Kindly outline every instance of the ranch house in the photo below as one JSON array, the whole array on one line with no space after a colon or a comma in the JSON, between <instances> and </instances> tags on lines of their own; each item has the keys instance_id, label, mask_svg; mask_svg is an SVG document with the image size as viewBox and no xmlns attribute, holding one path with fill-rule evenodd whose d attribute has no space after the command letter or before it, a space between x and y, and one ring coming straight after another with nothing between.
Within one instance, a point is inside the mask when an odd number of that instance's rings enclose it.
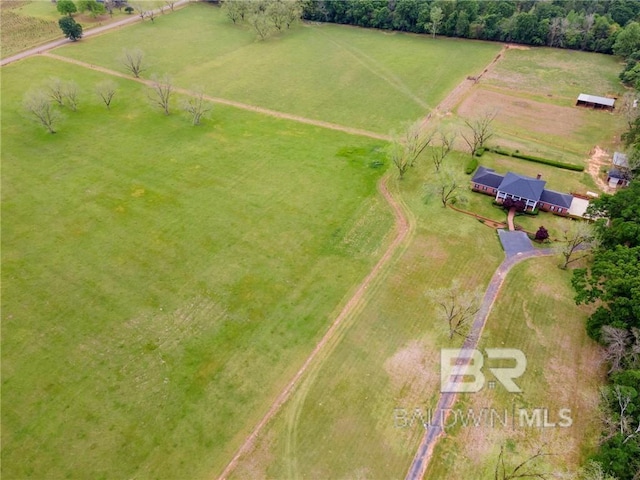
<instances>
[{"instance_id":1,"label":"ranch house","mask_svg":"<svg viewBox=\"0 0 640 480\"><path fill-rule=\"evenodd\" d=\"M571 195L545 189L546 182L539 177L533 178L509 172L504 175L497 174L493 169L480 166L471 180L471 190L493 196L497 202L502 203L507 197L516 200L522 200L525 204L525 210L530 211L537 209L552 212L559 215L566 216L569 212L573 199Z\"/></svg>"}]
</instances>

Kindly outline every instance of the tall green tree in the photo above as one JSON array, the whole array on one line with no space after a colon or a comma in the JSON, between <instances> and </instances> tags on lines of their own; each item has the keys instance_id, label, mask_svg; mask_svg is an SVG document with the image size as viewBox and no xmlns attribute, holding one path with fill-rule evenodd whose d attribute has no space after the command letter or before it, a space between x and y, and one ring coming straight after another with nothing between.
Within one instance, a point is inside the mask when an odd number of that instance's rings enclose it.
<instances>
[{"instance_id":1,"label":"tall green tree","mask_svg":"<svg viewBox=\"0 0 640 480\"><path fill-rule=\"evenodd\" d=\"M76 41L81 38L83 33L82 26L76 22L73 18L69 16L65 16L58 21L59 26L66 38L68 38L73 41Z\"/></svg>"},{"instance_id":2,"label":"tall green tree","mask_svg":"<svg viewBox=\"0 0 640 480\"><path fill-rule=\"evenodd\" d=\"M606 248L612 248L618 245L633 247L640 246L640 181L632 181L628 188L622 189L612 195L604 195L592 201L588 211L590 215L601 218L595 222L595 226L602 246Z\"/></svg>"},{"instance_id":3,"label":"tall green tree","mask_svg":"<svg viewBox=\"0 0 640 480\"><path fill-rule=\"evenodd\" d=\"M433 6L430 11L430 20L426 27L432 33L432 37L435 38L439 30L441 24L443 20L444 16L442 9L438 6Z\"/></svg>"},{"instance_id":4,"label":"tall green tree","mask_svg":"<svg viewBox=\"0 0 640 480\"><path fill-rule=\"evenodd\" d=\"M613 50L614 54L627 58L640 49L640 24L636 22L631 22L621 31L617 34L616 40L613 46Z\"/></svg>"},{"instance_id":5,"label":"tall green tree","mask_svg":"<svg viewBox=\"0 0 640 480\"><path fill-rule=\"evenodd\" d=\"M71 16L72 14L77 12L77 8L75 4L72 0L58 0L56 7L57 11L62 15L66 15Z\"/></svg>"}]
</instances>

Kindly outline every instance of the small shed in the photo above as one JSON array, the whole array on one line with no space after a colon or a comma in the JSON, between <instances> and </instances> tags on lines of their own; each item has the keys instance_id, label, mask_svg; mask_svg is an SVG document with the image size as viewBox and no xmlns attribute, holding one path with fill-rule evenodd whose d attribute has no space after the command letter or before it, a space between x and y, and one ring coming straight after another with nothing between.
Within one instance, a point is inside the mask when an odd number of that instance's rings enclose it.
<instances>
[{"instance_id":1,"label":"small shed","mask_svg":"<svg viewBox=\"0 0 640 480\"><path fill-rule=\"evenodd\" d=\"M627 170L629 169L629 165L627 155L623 153L619 152L614 152L612 163L615 169L616 168L622 170Z\"/></svg>"},{"instance_id":2,"label":"small shed","mask_svg":"<svg viewBox=\"0 0 640 480\"><path fill-rule=\"evenodd\" d=\"M602 109L613 110L614 108L615 99L611 98L603 97L581 93L578 97L576 104L578 106L584 106L596 109Z\"/></svg>"},{"instance_id":3,"label":"small shed","mask_svg":"<svg viewBox=\"0 0 640 480\"><path fill-rule=\"evenodd\" d=\"M624 187L628 186L631 180L631 176L628 171L614 168L613 168L608 171L607 181L610 187L616 188L620 187Z\"/></svg>"}]
</instances>

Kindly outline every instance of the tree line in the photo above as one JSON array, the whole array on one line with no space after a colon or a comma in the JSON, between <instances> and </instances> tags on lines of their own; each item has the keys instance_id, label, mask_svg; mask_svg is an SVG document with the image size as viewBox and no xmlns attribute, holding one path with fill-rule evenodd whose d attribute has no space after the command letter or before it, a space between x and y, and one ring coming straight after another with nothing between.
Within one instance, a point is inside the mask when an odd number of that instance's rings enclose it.
<instances>
[{"instance_id":1,"label":"tree line","mask_svg":"<svg viewBox=\"0 0 640 480\"><path fill-rule=\"evenodd\" d=\"M313 21L328 22L366 27L464 38L518 43L530 45L547 46L605 53L612 53L617 34L629 23L640 18L640 2L627 0L451 0L304 0L302 4L303 19Z\"/></svg>"},{"instance_id":2,"label":"tree line","mask_svg":"<svg viewBox=\"0 0 640 480\"><path fill-rule=\"evenodd\" d=\"M600 440L599 448L592 459L600 465L605 473L619 480L636 480L640 478L640 181L633 181L628 188L620 190L614 195L603 195L591 203L588 213L598 218L594 225L599 245L593 252L593 259L588 267L574 270L572 283L576 291L576 303L597 305L595 311L588 319L586 328L589 336L600 343L605 349L608 366L608 385L603 388L601 402L604 428Z\"/></svg>"}]
</instances>

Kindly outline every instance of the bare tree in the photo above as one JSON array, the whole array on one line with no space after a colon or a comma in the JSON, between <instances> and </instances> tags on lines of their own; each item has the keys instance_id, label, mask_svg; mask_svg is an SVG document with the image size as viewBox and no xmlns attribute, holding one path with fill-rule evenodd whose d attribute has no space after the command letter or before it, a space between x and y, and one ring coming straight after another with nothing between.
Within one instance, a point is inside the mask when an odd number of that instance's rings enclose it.
<instances>
[{"instance_id":1,"label":"bare tree","mask_svg":"<svg viewBox=\"0 0 640 480\"><path fill-rule=\"evenodd\" d=\"M640 114L640 110L638 107L638 98L635 92L626 91L623 96L621 100L620 111L624 118L628 129L632 128L635 121Z\"/></svg>"},{"instance_id":2,"label":"bare tree","mask_svg":"<svg viewBox=\"0 0 640 480\"><path fill-rule=\"evenodd\" d=\"M267 16L266 12L258 7L256 7L252 13L248 17L248 23L254 30L257 34L262 41L269 36L272 32L272 25Z\"/></svg>"},{"instance_id":3,"label":"bare tree","mask_svg":"<svg viewBox=\"0 0 640 480\"><path fill-rule=\"evenodd\" d=\"M566 32L569 27L570 23L566 18L559 17L555 17L551 19L549 27L548 46L553 47L557 47L562 48L564 47Z\"/></svg>"},{"instance_id":4,"label":"bare tree","mask_svg":"<svg viewBox=\"0 0 640 480\"><path fill-rule=\"evenodd\" d=\"M584 251L593 246L596 241L592 225L583 221L572 221L569 227L563 228L562 233L563 237L562 242L557 249L564 259L564 263L560 267L565 270L569 264L581 259L588 255L588 252L581 255L576 255L577 252Z\"/></svg>"},{"instance_id":5,"label":"bare tree","mask_svg":"<svg viewBox=\"0 0 640 480\"><path fill-rule=\"evenodd\" d=\"M96 93L102 100L105 104L108 110L110 109L110 105L114 96L116 92L117 87L116 83L112 80L105 80L100 82L96 86Z\"/></svg>"},{"instance_id":6,"label":"bare tree","mask_svg":"<svg viewBox=\"0 0 640 480\"><path fill-rule=\"evenodd\" d=\"M235 24L240 22L244 22L248 15L250 6L249 4L250 2L246 0L225 0L222 5L222 7L226 13L227 17Z\"/></svg>"},{"instance_id":7,"label":"bare tree","mask_svg":"<svg viewBox=\"0 0 640 480\"><path fill-rule=\"evenodd\" d=\"M121 61L125 67L135 78L139 78L142 72L146 70L146 67L144 67L144 52L138 48L132 49L125 49L121 57Z\"/></svg>"},{"instance_id":8,"label":"bare tree","mask_svg":"<svg viewBox=\"0 0 640 480\"><path fill-rule=\"evenodd\" d=\"M285 23L288 30L293 23L297 21L301 18L302 14L302 8L299 1L285 1L287 8L285 15Z\"/></svg>"},{"instance_id":9,"label":"bare tree","mask_svg":"<svg viewBox=\"0 0 640 480\"><path fill-rule=\"evenodd\" d=\"M155 10L153 9L146 11L145 14L151 21L153 24L156 16Z\"/></svg>"},{"instance_id":10,"label":"bare tree","mask_svg":"<svg viewBox=\"0 0 640 480\"><path fill-rule=\"evenodd\" d=\"M444 168L436 174L436 183L427 186L427 189L437 194L444 208L450 203L460 200L464 200L463 193L464 192L463 188L466 184L466 180L462 178L453 170L449 168Z\"/></svg>"},{"instance_id":11,"label":"bare tree","mask_svg":"<svg viewBox=\"0 0 640 480\"><path fill-rule=\"evenodd\" d=\"M616 478L606 473L603 468L601 464L595 461L589 461L584 467L580 469L577 479L582 480L616 480Z\"/></svg>"},{"instance_id":12,"label":"bare tree","mask_svg":"<svg viewBox=\"0 0 640 480\"><path fill-rule=\"evenodd\" d=\"M282 31L286 25L286 21L288 8L285 1L279 0L274 0L269 2L266 9L266 13L267 17L271 22L274 28L278 31Z\"/></svg>"},{"instance_id":13,"label":"bare tree","mask_svg":"<svg viewBox=\"0 0 640 480\"><path fill-rule=\"evenodd\" d=\"M401 134L392 133L392 141L388 148L388 156L392 161L398 170L400 179L402 179L409 167L412 167L419 156L431 142L433 135L424 131L420 121L417 121L407 127L405 131Z\"/></svg>"},{"instance_id":14,"label":"bare tree","mask_svg":"<svg viewBox=\"0 0 640 480\"><path fill-rule=\"evenodd\" d=\"M606 430L603 440L603 442L617 435L624 437L623 444L640 434L640 419L634 413L632 399L637 395L633 388L616 384L613 388L609 388L602 391L603 401L607 406L603 414L603 420Z\"/></svg>"},{"instance_id":15,"label":"bare tree","mask_svg":"<svg viewBox=\"0 0 640 480\"><path fill-rule=\"evenodd\" d=\"M493 135L492 124L497 115L497 109L491 112L487 112L479 118L472 120L465 120L465 125L471 130L471 134L462 133L462 137L469 147L471 154L474 155L479 149L484 147L487 142Z\"/></svg>"},{"instance_id":16,"label":"bare tree","mask_svg":"<svg viewBox=\"0 0 640 480\"><path fill-rule=\"evenodd\" d=\"M174 11L174 7L176 2L175 0L168 0L164 2L168 5L168 6L172 12Z\"/></svg>"},{"instance_id":17,"label":"bare tree","mask_svg":"<svg viewBox=\"0 0 640 480\"><path fill-rule=\"evenodd\" d=\"M403 142L408 165L413 168L415 162L422 152L431 144L433 137L433 133L424 130L421 120L418 120L409 126L405 132Z\"/></svg>"},{"instance_id":18,"label":"bare tree","mask_svg":"<svg viewBox=\"0 0 640 480\"><path fill-rule=\"evenodd\" d=\"M38 90L33 90L26 93L23 99L23 105L25 109L36 121L47 129L49 133L53 134L56 133L56 125L61 118L60 114L51 103L48 95L42 91Z\"/></svg>"},{"instance_id":19,"label":"bare tree","mask_svg":"<svg viewBox=\"0 0 640 480\"><path fill-rule=\"evenodd\" d=\"M64 97L65 83L61 79L57 77L51 77L47 84L48 89L49 97L53 100L60 106L64 106Z\"/></svg>"},{"instance_id":20,"label":"bare tree","mask_svg":"<svg viewBox=\"0 0 640 480\"><path fill-rule=\"evenodd\" d=\"M191 115L192 123L195 126L200 124L201 120L206 113L211 110L211 108L204 98L204 93L198 89L196 94L190 97L183 102L183 109Z\"/></svg>"},{"instance_id":21,"label":"bare tree","mask_svg":"<svg viewBox=\"0 0 640 480\"><path fill-rule=\"evenodd\" d=\"M494 474L494 480L532 479L541 479L543 480L548 478L548 474L540 471L540 468L537 464L538 460L546 456L554 455L549 453L545 453L542 449L538 449L535 454L532 455L512 469L507 469L504 456L504 446L501 444L500 452Z\"/></svg>"},{"instance_id":22,"label":"bare tree","mask_svg":"<svg viewBox=\"0 0 640 480\"><path fill-rule=\"evenodd\" d=\"M455 139L455 133L445 133L441 131L439 134L440 140L438 144L432 147L431 152L431 156L436 172L439 172L442 165L446 156L450 153L453 148Z\"/></svg>"},{"instance_id":23,"label":"bare tree","mask_svg":"<svg viewBox=\"0 0 640 480\"><path fill-rule=\"evenodd\" d=\"M406 158L403 145L399 141L393 140L389 145L387 149L387 155L391 160L398 170L400 180L403 179L404 175L408 169L409 165Z\"/></svg>"},{"instance_id":24,"label":"bare tree","mask_svg":"<svg viewBox=\"0 0 640 480\"><path fill-rule=\"evenodd\" d=\"M135 9L137 12L142 21L144 21L145 16L147 15L147 11L142 8L142 6L136 6Z\"/></svg>"},{"instance_id":25,"label":"bare tree","mask_svg":"<svg viewBox=\"0 0 640 480\"><path fill-rule=\"evenodd\" d=\"M454 281L450 287L427 291L426 294L430 301L437 305L438 316L445 322L448 328L448 335L450 340L456 335L466 338L469 335L473 318L479 309L481 300L481 293L479 287L472 291L464 290L457 281Z\"/></svg>"},{"instance_id":26,"label":"bare tree","mask_svg":"<svg viewBox=\"0 0 640 480\"><path fill-rule=\"evenodd\" d=\"M64 84L63 92L65 103L72 111L76 111L78 103L78 86L74 81L69 81Z\"/></svg>"},{"instance_id":27,"label":"bare tree","mask_svg":"<svg viewBox=\"0 0 640 480\"><path fill-rule=\"evenodd\" d=\"M610 325L604 325L601 330L602 340L606 347L606 354L605 359L610 363L609 373L617 372L623 369L624 360L627 355L627 348L631 345L633 337L630 331L624 329L616 328Z\"/></svg>"},{"instance_id":28,"label":"bare tree","mask_svg":"<svg viewBox=\"0 0 640 480\"><path fill-rule=\"evenodd\" d=\"M166 74L161 77L154 75L152 78L152 87L154 95L151 97L154 102L163 109L165 115L169 115L170 111L170 100L173 89L170 77Z\"/></svg>"}]
</instances>

